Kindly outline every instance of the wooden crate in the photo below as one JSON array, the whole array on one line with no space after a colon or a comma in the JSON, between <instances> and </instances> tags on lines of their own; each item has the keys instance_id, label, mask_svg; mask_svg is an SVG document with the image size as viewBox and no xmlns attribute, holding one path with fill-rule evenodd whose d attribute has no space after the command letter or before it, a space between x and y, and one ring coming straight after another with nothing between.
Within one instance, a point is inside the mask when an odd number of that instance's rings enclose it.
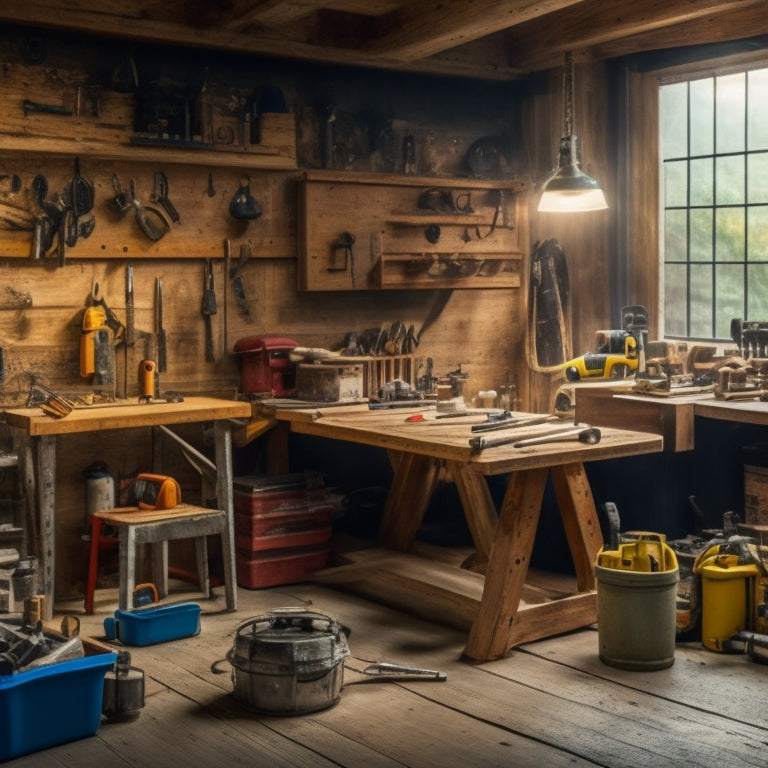
<instances>
[{"instance_id":1,"label":"wooden crate","mask_svg":"<svg viewBox=\"0 0 768 768\"><path fill-rule=\"evenodd\" d=\"M320 362L331 365L352 364L362 366L363 381L362 390L364 398L377 398L379 391L386 383L397 379L401 379L412 387L415 387L416 379L416 356L412 354L405 355L356 356L340 358L334 357Z\"/></svg>"}]
</instances>

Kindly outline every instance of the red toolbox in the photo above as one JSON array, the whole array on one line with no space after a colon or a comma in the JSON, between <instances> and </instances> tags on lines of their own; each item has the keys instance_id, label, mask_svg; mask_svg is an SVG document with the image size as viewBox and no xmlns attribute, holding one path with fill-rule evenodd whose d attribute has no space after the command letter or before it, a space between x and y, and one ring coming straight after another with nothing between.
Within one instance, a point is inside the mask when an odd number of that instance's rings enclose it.
<instances>
[{"instance_id":1,"label":"red toolbox","mask_svg":"<svg viewBox=\"0 0 768 768\"><path fill-rule=\"evenodd\" d=\"M277 476L257 475L235 477L233 482L235 519L237 581L240 586L248 588L259 588L303 581L314 571L325 566L327 562L332 531L333 503L323 484L322 474L309 472Z\"/></svg>"},{"instance_id":2,"label":"red toolbox","mask_svg":"<svg viewBox=\"0 0 768 768\"><path fill-rule=\"evenodd\" d=\"M303 546L324 542L330 539L333 505L329 503L323 504L306 504L295 507L285 507L262 514L245 514L235 511L235 519L236 545L238 549L246 552Z\"/></svg>"},{"instance_id":3,"label":"red toolbox","mask_svg":"<svg viewBox=\"0 0 768 768\"><path fill-rule=\"evenodd\" d=\"M263 588L306 581L315 571L324 568L328 562L329 548L326 544L315 547L299 548L291 550L268 550L254 555L238 551L236 561L236 571L238 586L250 589Z\"/></svg>"},{"instance_id":4,"label":"red toolbox","mask_svg":"<svg viewBox=\"0 0 768 768\"><path fill-rule=\"evenodd\" d=\"M258 515L281 509L293 508L327 498L322 472L308 472L279 475L250 475L238 476L233 479L233 499L235 512Z\"/></svg>"}]
</instances>

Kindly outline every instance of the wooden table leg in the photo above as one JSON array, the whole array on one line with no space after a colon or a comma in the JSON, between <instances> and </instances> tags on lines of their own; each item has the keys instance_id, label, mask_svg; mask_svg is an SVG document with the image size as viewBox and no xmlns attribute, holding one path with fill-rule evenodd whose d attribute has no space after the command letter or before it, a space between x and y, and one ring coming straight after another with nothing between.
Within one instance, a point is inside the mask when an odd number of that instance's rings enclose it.
<instances>
[{"instance_id":1,"label":"wooden table leg","mask_svg":"<svg viewBox=\"0 0 768 768\"><path fill-rule=\"evenodd\" d=\"M224 510L226 517L226 521L222 534L222 556L224 573L226 606L231 611L237 611L237 592L235 550L235 530L233 496L232 445L230 422L218 420L214 423L215 449L215 462L217 469L217 501L219 509Z\"/></svg>"},{"instance_id":2,"label":"wooden table leg","mask_svg":"<svg viewBox=\"0 0 768 768\"><path fill-rule=\"evenodd\" d=\"M599 550L603 543L603 539L593 497L583 464L578 463L553 467L551 471L555 492L577 577L577 587L580 592L595 589L594 565Z\"/></svg>"},{"instance_id":3,"label":"wooden table leg","mask_svg":"<svg viewBox=\"0 0 768 768\"><path fill-rule=\"evenodd\" d=\"M464 655L477 661L485 661L503 656L515 645L591 624L596 620L596 599L593 567L602 539L593 498L582 463L522 471L512 474L502 505L490 555L480 607L470 632ZM542 604L519 607L532 552L548 473L552 476L559 508L577 576L577 594Z\"/></svg>"},{"instance_id":4,"label":"wooden table leg","mask_svg":"<svg viewBox=\"0 0 768 768\"><path fill-rule=\"evenodd\" d=\"M479 661L485 661L504 656L510 647L510 640L524 586L532 552L549 468L538 468L512 473L502 504L485 576L485 583L479 610L471 628L464 655Z\"/></svg>"},{"instance_id":5,"label":"wooden table leg","mask_svg":"<svg viewBox=\"0 0 768 768\"><path fill-rule=\"evenodd\" d=\"M52 620L55 594L55 498L56 476L56 437L48 435L33 438L34 462L37 510L39 523L38 532L39 536L38 565L40 591L44 596L43 618L46 622Z\"/></svg>"},{"instance_id":6,"label":"wooden table leg","mask_svg":"<svg viewBox=\"0 0 768 768\"><path fill-rule=\"evenodd\" d=\"M479 570L483 570L489 558L493 539L497 523L497 514L494 502L485 476L469 469L465 462L448 461L446 465L455 483L476 551L475 556L475 565Z\"/></svg>"},{"instance_id":7,"label":"wooden table leg","mask_svg":"<svg viewBox=\"0 0 768 768\"><path fill-rule=\"evenodd\" d=\"M400 551L408 551L420 526L439 479L440 463L437 459L413 453L392 452L390 457L394 472L385 507L380 530L380 544L385 547Z\"/></svg>"}]
</instances>

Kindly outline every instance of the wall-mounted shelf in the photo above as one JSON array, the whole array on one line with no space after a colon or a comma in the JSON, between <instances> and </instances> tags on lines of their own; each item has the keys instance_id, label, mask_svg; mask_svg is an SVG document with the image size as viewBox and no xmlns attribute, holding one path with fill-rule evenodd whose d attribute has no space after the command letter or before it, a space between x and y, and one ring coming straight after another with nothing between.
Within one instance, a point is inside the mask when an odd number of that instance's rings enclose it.
<instances>
[{"instance_id":1,"label":"wall-mounted shelf","mask_svg":"<svg viewBox=\"0 0 768 768\"><path fill-rule=\"evenodd\" d=\"M299 289L310 291L459 288L515 288L520 286L520 263L527 244L526 184L509 179L440 178L386 174L306 171L300 180L298 222L299 263ZM431 193L437 202L433 211L423 208Z\"/></svg>"},{"instance_id":2,"label":"wall-mounted shelf","mask_svg":"<svg viewBox=\"0 0 768 768\"><path fill-rule=\"evenodd\" d=\"M188 135L154 139L135 133L136 95L99 88L94 100L88 100L89 87L82 86L83 74L59 70L54 77L47 67L5 64L3 75L3 100L6 107L0 115L1 152L21 152L57 156L89 155L101 159L155 163L291 170L297 169L295 115L284 113L262 115L259 121L259 143L246 143L237 126L226 125L227 143L212 141L205 144L194 133L191 114ZM193 114L197 105L191 103L188 107Z\"/></svg>"},{"instance_id":3,"label":"wall-mounted shelf","mask_svg":"<svg viewBox=\"0 0 768 768\"><path fill-rule=\"evenodd\" d=\"M141 258L223 258L223 239L248 245L256 257L294 258L296 250L293 223L272 201L284 199L284 172L297 169L295 115L287 113L261 114L258 125L258 142L250 143L251 132L234 116L221 113L216 104L211 105L207 143L196 132L202 123L194 119L198 104L191 98L182 135L157 135L136 132L138 95L87 85L89 76L81 71L6 63L4 67L3 96L4 109L0 115L0 153L6 178L12 173L21 180L21 189L12 193L6 188L0 189L0 203L39 219L44 212L31 188L34 177L44 175L48 188L45 203L56 204L73 173L74 158L78 158L82 174L93 186L93 235L80 237L67 251L67 259ZM168 234L153 242L141 233L131 209L121 215L114 210L112 176L117 172L126 190L130 179L136 179L137 198L143 206L159 207L153 199L155 171L164 171L170 181L169 197L182 217L178 224L169 220ZM30 258L36 250L31 226L18 230L0 214L0 258ZM228 205L244 176L250 179L252 192L264 210L279 210L252 223L232 218Z\"/></svg>"}]
</instances>

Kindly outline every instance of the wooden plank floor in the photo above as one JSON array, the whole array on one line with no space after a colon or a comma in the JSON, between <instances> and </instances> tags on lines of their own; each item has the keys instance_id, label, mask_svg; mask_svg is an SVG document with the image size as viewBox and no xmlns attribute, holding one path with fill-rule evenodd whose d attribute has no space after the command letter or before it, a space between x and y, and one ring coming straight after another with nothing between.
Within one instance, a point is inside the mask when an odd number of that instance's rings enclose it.
<instances>
[{"instance_id":1,"label":"wooden plank floor","mask_svg":"<svg viewBox=\"0 0 768 768\"><path fill-rule=\"evenodd\" d=\"M200 636L148 647L130 648L133 664L146 672L146 704L137 720L127 723L103 723L95 736L8 761L8 768L78 768L85 765L161 767L228 766L398 768L611 766L617 768L683 768L761 766L768 764L768 668L742 655L719 655L692 644L678 646L675 664L667 670L639 673L616 670L601 663L597 656L598 632L592 628L515 648L505 659L477 665L461 660L465 633L342 592L309 583L262 590L239 590L239 612L225 613L223 594L202 602L202 630ZM297 717L269 717L252 714L233 699L230 668L224 660L217 675L211 667L231 649L238 624L270 608L302 605L332 615L351 630L341 701L331 709ZM354 671L379 659L445 671L447 682L379 682L354 684L363 677ZM98 590L95 616L82 616L82 603L57 606L57 616L63 611L80 615L82 633L103 638L103 619L116 608L116 591ZM189 595L177 593L171 599L187 599Z\"/></svg>"}]
</instances>

